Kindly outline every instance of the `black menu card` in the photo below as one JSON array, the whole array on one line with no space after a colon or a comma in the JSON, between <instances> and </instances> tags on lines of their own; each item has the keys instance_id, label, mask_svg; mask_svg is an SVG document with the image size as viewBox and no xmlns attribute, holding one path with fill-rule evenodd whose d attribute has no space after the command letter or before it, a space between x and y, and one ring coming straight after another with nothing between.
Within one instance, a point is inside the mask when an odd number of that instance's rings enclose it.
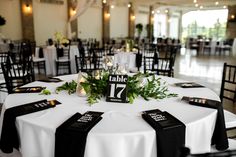
<instances>
[{"instance_id":1,"label":"black menu card","mask_svg":"<svg viewBox=\"0 0 236 157\"><path fill-rule=\"evenodd\" d=\"M205 87L201 85L193 82L182 82L180 83L175 83L174 85L179 87L186 88L196 88Z\"/></svg>"},{"instance_id":2,"label":"black menu card","mask_svg":"<svg viewBox=\"0 0 236 157\"><path fill-rule=\"evenodd\" d=\"M58 78L50 77L49 76L48 78L37 80L42 82L53 83L62 82L62 80Z\"/></svg>"},{"instance_id":3,"label":"black menu card","mask_svg":"<svg viewBox=\"0 0 236 157\"><path fill-rule=\"evenodd\" d=\"M32 87L19 87L14 89L13 92L14 93L39 93L44 89L46 88L44 87L39 86L36 86Z\"/></svg>"}]
</instances>

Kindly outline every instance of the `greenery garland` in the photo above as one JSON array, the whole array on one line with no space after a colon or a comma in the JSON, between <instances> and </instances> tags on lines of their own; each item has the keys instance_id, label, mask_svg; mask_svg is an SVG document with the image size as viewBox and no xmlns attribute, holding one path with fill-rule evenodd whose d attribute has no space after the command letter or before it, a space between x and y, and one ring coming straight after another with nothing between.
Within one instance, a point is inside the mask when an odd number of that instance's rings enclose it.
<instances>
[{"instance_id":1,"label":"greenery garland","mask_svg":"<svg viewBox=\"0 0 236 157\"><path fill-rule=\"evenodd\" d=\"M128 77L127 88L127 96L129 103L133 103L135 99L139 96L143 97L145 100L149 100L150 98L155 99L162 99L172 97L176 97L177 95L178 94L170 93L168 92L168 88L166 83L161 82L161 78L156 78L155 75L151 74L145 74L139 73ZM97 103L100 98L106 95L107 87L108 82L109 72L103 71L99 77L94 77L93 75L89 74L87 77L83 76L85 78L85 82L80 82L80 84L84 89L86 93L88 103L91 104ZM74 80L71 82L67 82L61 86L57 87L56 91L57 93L62 90L67 90L69 94L75 93L76 91L77 84Z\"/></svg>"}]
</instances>

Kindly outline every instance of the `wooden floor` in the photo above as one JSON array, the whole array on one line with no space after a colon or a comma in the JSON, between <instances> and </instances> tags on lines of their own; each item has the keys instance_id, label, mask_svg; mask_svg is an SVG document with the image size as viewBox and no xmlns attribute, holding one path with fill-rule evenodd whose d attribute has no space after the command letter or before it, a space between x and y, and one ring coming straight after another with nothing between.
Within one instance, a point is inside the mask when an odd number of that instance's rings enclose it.
<instances>
[{"instance_id":1,"label":"wooden floor","mask_svg":"<svg viewBox=\"0 0 236 157\"><path fill-rule=\"evenodd\" d=\"M186 80L197 82L211 89L219 96L220 90L222 77L223 65L225 61L226 63L236 65L236 56L234 56L228 53L225 54L220 56L214 54L208 55L199 54L201 55L196 55L196 51L191 51L184 48L182 48L180 54L176 57L174 77ZM234 106L233 103L231 107L227 106L224 107L232 112L236 113L236 103Z\"/></svg>"},{"instance_id":2,"label":"wooden floor","mask_svg":"<svg viewBox=\"0 0 236 157\"><path fill-rule=\"evenodd\" d=\"M175 78L179 78L185 80L193 81L201 84L212 90L219 96L221 85L223 66L224 62L227 62L229 64L236 65L236 57L231 54L221 55L221 56L213 54L209 55L205 55L201 54L200 55L196 55L196 51L185 50L187 49L181 49L181 52L177 56L175 64L174 75ZM223 104L224 109L225 109L236 114L236 103L233 104L232 102L228 101L224 101ZM235 136L236 134L236 129L227 132L229 137Z\"/></svg>"}]
</instances>

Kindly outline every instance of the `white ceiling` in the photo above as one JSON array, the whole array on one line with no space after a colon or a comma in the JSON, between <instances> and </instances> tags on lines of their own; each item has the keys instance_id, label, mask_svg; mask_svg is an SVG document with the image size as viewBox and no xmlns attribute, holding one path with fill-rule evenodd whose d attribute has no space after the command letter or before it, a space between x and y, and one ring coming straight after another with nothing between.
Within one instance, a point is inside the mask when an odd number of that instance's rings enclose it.
<instances>
[{"instance_id":1,"label":"white ceiling","mask_svg":"<svg viewBox=\"0 0 236 157\"><path fill-rule=\"evenodd\" d=\"M151 6L151 5L156 9L160 7L162 8L164 7L168 8L172 7L181 9L182 10L196 10L199 8L195 7L195 3L193 3L193 0L110 0L111 1L114 3L119 4L126 4L130 2L134 3L132 4L140 5ZM214 8L222 9L224 5L225 6L236 5L236 0L196 0L199 6L203 6L203 9L216 9ZM217 5L215 5L215 2L217 1L220 3Z\"/></svg>"}]
</instances>

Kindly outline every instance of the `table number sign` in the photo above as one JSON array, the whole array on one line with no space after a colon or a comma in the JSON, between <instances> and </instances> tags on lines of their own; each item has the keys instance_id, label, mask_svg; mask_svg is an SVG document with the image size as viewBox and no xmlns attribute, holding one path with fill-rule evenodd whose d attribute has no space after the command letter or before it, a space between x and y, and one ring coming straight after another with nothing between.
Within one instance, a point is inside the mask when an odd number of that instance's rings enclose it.
<instances>
[{"instance_id":1,"label":"table number sign","mask_svg":"<svg viewBox=\"0 0 236 157\"><path fill-rule=\"evenodd\" d=\"M108 82L108 87L106 101L113 102L117 102L126 103L127 101L127 87L128 75L109 75Z\"/></svg>"}]
</instances>

